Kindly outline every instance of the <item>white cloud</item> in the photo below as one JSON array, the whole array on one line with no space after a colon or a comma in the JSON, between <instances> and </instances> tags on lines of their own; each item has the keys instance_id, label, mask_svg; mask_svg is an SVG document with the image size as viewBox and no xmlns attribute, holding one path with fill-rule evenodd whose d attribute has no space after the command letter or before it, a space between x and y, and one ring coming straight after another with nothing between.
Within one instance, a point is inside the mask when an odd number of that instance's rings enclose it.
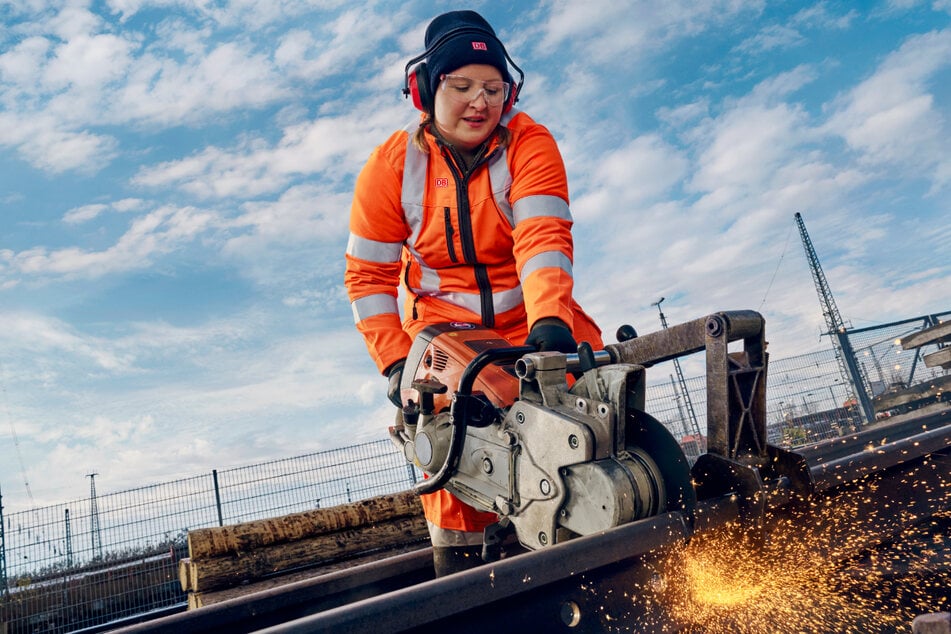
<instances>
[{"instance_id":1,"label":"white cloud","mask_svg":"<svg viewBox=\"0 0 951 634\"><path fill-rule=\"evenodd\" d=\"M286 246L293 243L328 242L338 243L342 236L346 235L351 194L332 191L313 184L292 187L286 190L277 201L257 201L244 203L241 215L228 224L232 227L250 229L249 233L229 240L224 251L257 251L262 247L272 244ZM250 243L257 243L257 247L252 247Z\"/></svg>"},{"instance_id":2,"label":"white cloud","mask_svg":"<svg viewBox=\"0 0 951 634\"><path fill-rule=\"evenodd\" d=\"M179 62L163 51L151 51L139 59L130 71L127 83L115 94L115 103L111 111L111 119L118 121L139 121L169 125L182 122L193 122L217 113L266 105L287 94L288 89L265 55L253 52L244 45L236 42L226 42L188 56L184 62Z\"/></svg>"},{"instance_id":3,"label":"white cloud","mask_svg":"<svg viewBox=\"0 0 951 634\"><path fill-rule=\"evenodd\" d=\"M79 224L95 218L108 209L108 205L102 204L91 204L75 208L68 211L63 217L63 221L68 224Z\"/></svg>"},{"instance_id":4,"label":"white cloud","mask_svg":"<svg viewBox=\"0 0 951 634\"><path fill-rule=\"evenodd\" d=\"M332 20L323 24L321 29L292 29L280 38L274 52L274 62L286 73L293 77L306 79L312 81L328 76L341 75L341 81L354 82L354 72L360 72L353 68L354 60L372 57L378 41L391 35L399 28L400 20L398 16L384 16L361 7L346 11ZM358 76L357 80L370 81L370 75Z\"/></svg>"},{"instance_id":5,"label":"white cloud","mask_svg":"<svg viewBox=\"0 0 951 634\"><path fill-rule=\"evenodd\" d=\"M0 100L5 106L0 144L13 147L34 167L55 173L70 170L94 172L117 156L118 140L97 130L99 126L132 123L167 125L193 123L224 112L260 108L289 93L285 78L277 71L267 52L256 51L249 40L211 41L208 33L177 20L171 37L155 39L148 31L128 31L120 35L108 32L111 25L84 9L65 7L51 17L47 16L31 25L33 33L0 57ZM159 23L157 30L162 31L168 23Z\"/></svg>"},{"instance_id":6,"label":"white cloud","mask_svg":"<svg viewBox=\"0 0 951 634\"><path fill-rule=\"evenodd\" d=\"M223 27L241 27L251 30L263 28L271 24L293 19L315 12L333 11L351 4L346 0L320 0L316 2L309 0L230 0L223 2L214 2L207 0L108 0L108 5L112 13L120 16L121 20L125 21L144 10L161 8L177 10L173 12L190 14Z\"/></svg>"},{"instance_id":7,"label":"white cloud","mask_svg":"<svg viewBox=\"0 0 951 634\"><path fill-rule=\"evenodd\" d=\"M0 78L7 84L15 86L29 94L38 87L37 74L47 56L52 44L46 37L33 36L25 38L7 51L0 55ZM8 89L3 91L4 101L12 106L17 97L17 93Z\"/></svg>"},{"instance_id":8,"label":"white cloud","mask_svg":"<svg viewBox=\"0 0 951 634\"><path fill-rule=\"evenodd\" d=\"M82 32L55 48L54 55L44 67L42 80L46 89L53 93L68 86L80 92L101 90L104 86L123 77L132 61L132 54L137 44L111 34L88 35Z\"/></svg>"},{"instance_id":9,"label":"white cloud","mask_svg":"<svg viewBox=\"0 0 951 634\"><path fill-rule=\"evenodd\" d=\"M155 256L169 253L194 239L218 221L215 213L190 207L163 206L133 221L128 230L112 247L99 251L86 250L76 247L53 249L35 247L18 252L6 251L0 253L0 263L5 265L4 274L10 276L41 277L92 278L118 272L136 270L148 267Z\"/></svg>"},{"instance_id":10,"label":"white cloud","mask_svg":"<svg viewBox=\"0 0 951 634\"><path fill-rule=\"evenodd\" d=\"M304 98L318 80L337 74L347 83L325 93L338 100L344 93L377 91L380 59L375 50L380 40L397 32L408 17L400 12L388 16L360 8L333 15L344 3L323 3L318 7L301 0L278 2L243 1L226 3L146 2L114 0L109 8L124 20L147 8L182 7L183 13L127 30L83 7L38 8L26 37L0 56L0 104L7 106L0 116L0 146L12 147L35 168L55 173L72 170L94 173L121 154L120 139L105 131L107 126L132 126L151 131L183 124L193 126L233 113L257 111L282 100ZM301 21L305 25L273 38L260 37L247 25L294 19L305 14L323 19ZM320 149L331 137L330 131L314 131L325 134L316 152L293 158L308 172L308 157L322 155ZM246 165L227 170L239 179L269 169ZM354 73L360 59L373 59L373 65L354 84ZM273 187L252 176L247 191L273 191ZM222 191L238 190L239 185L225 177L219 186ZM274 173L291 174L296 170L278 168Z\"/></svg>"},{"instance_id":11,"label":"white cloud","mask_svg":"<svg viewBox=\"0 0 951 634\"><path fill-rule=\"evenodd\" d=\"M787 25L769 25L754 36L745 40L736 46L734 50L741 53L754 54L760 55L778 49L784 49L802 45L807 41L799 31Z\"/></svg>"},{"instance_id":12,"label":"white cloud","mask_svg":"<svg viewBox=\"0 0 951 634\"><path fill-rule=\"evenodd\" d=\"M853 9L841 15L835 15L831 13L829 4L825 2L819 2L801 10L791 17L790 22L804 27L811 28L842 30L849 28L859 17L857 12Z\"/></svg>"},{"instance_id":13,"label":"white cloud","mask_svg":"<svg viewBox=\"0 0 951 634\"><path fill-rule=\"evenodd\" d=\"M565 45L577 49L573 54L596 64L615 64L620 57L629 60L659 54L669 42L692 36L716 25L726 23L743 14L758 14L765 4L760 0L742 3L731 0L706 0L702 2L679 0L657 3L645 1L621 2L610 0L597 0L581 3L568 0L555 0L546 12L547 21L543 23L543 33L536 46L546 54L563 56Z\"/></svg>"},{"instance_id":14,"label":"white cloud","mask_svg":"<svg viewBox=\"0 0 951 634\"><path fill-rule=\"evenodd\" d=\"M63 222L67 224L80 224L94 219L104 213L111 210L121 213L125 213L143 209L146 203L142 200L137 198L126 198L109 204L97 203L85 205L68 210L63 217Z\"/></svg>"},{"instance_id":15,"label":"white cloud","mask_svg":"<svg viewBox=\"0 0 951 634\"><path fill-rule=\"evenodd\" d=\"M142 209L146 202L141 199L137 198L125 198L112 203L111 207L115 210L122 213L139 210Z\"/></svg>"},{"instance_id":16,"label":"white cloud","mask_svg":"<svg viewBox=\"0 0 951 634\"><path fill-rule=\"evenodd\" d=\"M708 99L703 98L693 102L676 106L665 106L660 108L657 113L658 119L671 126L678 129L687 127L705 118L709 115L710 104Z\"/></svg>"},{"instance_id":17,"label":"white cloud","mask_svg":"<svg viewBox=\"0 0 951 634\"><path fill-rule=\"evenodd\" d=\"M765 104L774 103L786 99L791 95L812 82L817 78L817 70L809 65L800 65L788 71L779 73L774 76L765 79L756 85L748 97L743 98L743 102L756 102Z\"/></svg>"},{"instance_id":18,"label":"white cloud","mask_svg":"<svg viewBox=\"0 0 951 634\"><path fill-rule=\"evenodd\" d=\"M48 359L63 360L67 363L79 360L89 363L99 369L113 371L128 367L131 360L129 356L114 348L106 339L88 336L78 332L69 324L48 316L17 312L4 312L1 317L5 326L0 334L0 338L6 351L19 351L25 354L33 355L37 359ZM31 362L20 369L24 370L32 369L35 364Z\"/></svg>"},{"instance_id":19,"label":"white cloud","mask_svg":"<svg viewBox=\"0 0 951 634\"><path fill-rule=\"evenodd\" d=\"M25 160L34 167L55 174L75 169L85 173L94 173L116 154L117 142L115 137L71 129L47 114L37 113L31 116L24 113L0 112L0 146L11 146L17 149Z\"/></svg>"},{"instance_id":20,"label":"white cloud","mask_svg":"<svg viewBox=\"0 0 951 634\"><path fill-rule=\"evenodd\" d=\"M371 103L344 115L325 117L284 128L282 139L272 146L260 139L250 139L231 150L210 147L189 158L163 163L142 169L133 181L137 184L150 187L178 186L194 195L205 198L253 197L274 192L287 185L296 177L318 174L325 180L335 180L352 174L366 159L371 149L382 141L405 120L405 107L390 107L381 110Z\"/></svg>"},{"instance_id":21,"label":"white cloud","mask_svg":"<svg viewBox=\"0 0 951 634\"><path fill-rule=\"evenodd\" d=\"M777 169L787 162L792 151L798 147L809 134L803 112L791 104L780 104L772 107L755 104L742 104L705 125L707 139L699 152L697 173L689 180L691 188L713 198L728 191L733 192L716 202L719 207L771 181Z\"/></svg>"},{"instance_id":22,"label":"white cloud","mask_svg":"<svg viewBox=\"0 0 951 634\"><path fill-rule=\"evenodd\" d=\"M305 184L288 188L277 200L248 202L242 205L241 213L223 225L221 256L238 269L243 277L252 281L260 288L281 294L284 306L307 310L309 314L326 314L349 303L343 293L341 267L352 193L337 191L319 184Z\"/></svg>"},{"instance_id":23,"label":"white cloud","mask_svg":"<svg viewBox=\"0 0 951 634\"><path fill-rule=\"evenodd\" d=\"M137 436L141 437L152 430L154 421L151 416L146 415L132 420L118 421L111 420L101 416L95 416L87 424L69 429L69 435L80 440L93 441L104 449L113 450Z\"/></svg>"},{"instance_id":24,"label":"white cloud","mask_svg":"<svg viewBox=\"0 0 951 634\"><path fill-rule=\"evenodd\" d=\"M838 99L828 122L828 131L842 136L866 163L920 173L934 180L937 187L945 185L950 162L945 140L949 134L948 123L928 86L948 77L951 66L951 31L944 30L911 37L881 63L874 74Z\"/></svg>"},{"instance_id":25,"label":"white cloud","mask_svg":"<svg viewBox=\"0 0 951 634\"><path fill-rule=\"evenodd\" d=\"M603 216L612 216L621 208L635 209L644 207L671 194L687 173L689 162L679 151L654 133L636 138L626 145L609 153L596 163L582 179L585 183L584 193L573 202L572 209L576 218L582 221L590 221Z\"/></svg>"}]
</instances>

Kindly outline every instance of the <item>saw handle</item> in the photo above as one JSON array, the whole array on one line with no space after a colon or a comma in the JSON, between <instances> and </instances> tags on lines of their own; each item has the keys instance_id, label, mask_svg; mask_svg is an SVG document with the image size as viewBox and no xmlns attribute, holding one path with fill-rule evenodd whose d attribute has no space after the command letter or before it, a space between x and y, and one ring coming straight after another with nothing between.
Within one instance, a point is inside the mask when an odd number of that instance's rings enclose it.
<instances>
[{"instance_id":1,"label":"saw handle","mask_svg":"<svg viewBox=\"0 0 951 634\"><path fill-rule=\"evenodd\" d=\"M446 460L435 475L417 484L413 490L418 494L432 493L446 485L457 469L466 435L468 424L464 403L471 396L475 381L481 371L487 366L492 363L517 359L526 354L537 351L533 346L515 346L517 347L495 348L486 350L477 355L467 366L461 376L458 389L453 395L450 411L450 421L453 428Z\"/></svg>"}]
</instances>

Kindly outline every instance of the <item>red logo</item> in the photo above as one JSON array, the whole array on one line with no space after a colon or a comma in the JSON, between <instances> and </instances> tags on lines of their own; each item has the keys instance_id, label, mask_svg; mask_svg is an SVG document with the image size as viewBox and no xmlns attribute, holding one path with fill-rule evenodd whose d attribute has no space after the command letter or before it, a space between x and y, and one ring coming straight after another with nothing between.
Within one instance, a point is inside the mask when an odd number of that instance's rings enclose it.
<instances>
[{"instance_id":1,"label":"red logo","mask_svg":"<svg viewBox=\"0 0 951 634\"><path fill-rule=\"evenodd\" d=\"M474 50L478 50L487 51L487 46L485 42L481 42L473 41L472 43L472 47Z\"/></svg>"},{"instance_id":2,"label":"red logo","mask_svg":"<svg viewBox=\"0 0 951 634\"><path fill-rule=\"evenodd\" d=\"M434 183L435 187L440 188L445 188L449 186L449 178L435 178Z\"/></svg>"}]
</instances>

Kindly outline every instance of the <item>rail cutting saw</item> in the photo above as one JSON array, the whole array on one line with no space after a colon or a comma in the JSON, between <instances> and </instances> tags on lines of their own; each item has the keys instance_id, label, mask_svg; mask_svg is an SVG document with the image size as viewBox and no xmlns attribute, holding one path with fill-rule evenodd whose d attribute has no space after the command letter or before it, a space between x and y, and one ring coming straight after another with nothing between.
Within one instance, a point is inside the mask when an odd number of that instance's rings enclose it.
<instances>
[{"instance_id":1,"label":"rail cutting saw","mask_svg":"<svg viewBox=\"0 0 951 634\"><path fill-rule=\"evenodd\" d=\"M751 311L721 313L639 338L629 326L618 329L619 342L597 352L584 342L575 354L536 351L533 347L515 346L491 330L465 323L446 323L426 327L416 339L407 358L401 386L402 420L389 433L407 460L427 476L415 488L421 494L444 488L477 509L498 513L501 521L486 533L486 544L513 529L521 545L532 550L669 511L679 511L690 517L696 504L697 489L727 473L732 486L739 474L784 462L769 454L765 441L765 359L761 315ZM708 371L723 399L722 412L708 412L708 416L723 418L724 438L709 438L715 447L697 461L693 471L680 445L662 424L645 412L645 368L652 364L706 348ZM727 342L743 339L746 349L730 354Z\"/></svg>"}]
</instances>

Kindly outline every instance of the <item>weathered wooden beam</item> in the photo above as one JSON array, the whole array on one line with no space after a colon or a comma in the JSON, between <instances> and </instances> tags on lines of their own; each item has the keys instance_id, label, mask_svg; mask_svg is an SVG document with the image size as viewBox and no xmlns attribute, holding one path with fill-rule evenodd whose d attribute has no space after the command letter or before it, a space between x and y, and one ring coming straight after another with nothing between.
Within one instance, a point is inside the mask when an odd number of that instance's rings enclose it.
<instances>
[{"instance_id":1,"label":"weathered wooden beam","mask_svg":"<svg viewBox=\"0 0 951 634\"><path fill-rule=\"evenodd\" d=\"M282 543L258 547L237 553L205 558L199 561L192 559L186 567L187 582L182 589L193 592L206 592L235 586L273 575L319 565L357 555L425 539L429 535L425 519L421 514L387 520Z\"/></svg>"},{"instance_id":2,"label":"weathered wooden beam","mask_svg":"<svg viewBox=\"0 0 951 634\"><path fill-rule=\"evenodd\" d=\"M184 592L189 590L191 571L190 573L191 560L188 558L183 558L179 560L178 569L179 582Z\"/></svg>"},{"instance_id":3,"label":"weathered wooden beam","mask_svg":"<svg viewBox=\"0 0 951 634\"><path fill-rule=\"evenodd\" d=\"M906 405L916 403L921 406L930 403L939 403L942 399L942 394L951 390L951 376L942 376L910 387L892 391L888 391L874 398L875 407L877 411L884 411Z\"/></svg>"},{"instance_id":4,"label":"weathered wooden beam","mask_svg":"<svg viewBox=\"0 0 951 634\"><path fill-rule=\"evenodd\" d=\"M909 350L933 343L940 343L946 341L951 341L951 320L948 320L917 332L901 339L901 345L904 350Z\"/></svg>"},{"instance_id":5,"label":"weathered wooden beam","mask_svg":"<svg viewBox=\"0 0 951 634\"><path fill-rule=\"evenodd\" d=\"M273 591L291 584L304 583L315 578L339 571L350 569L365 564L371 564L384 559L411 552L429 549L429 540L425 538L420 541L403 544L366 554L359 555L332 563L326 563L313 568L291 572L274 577L269 577L248 583L213 591L188 593L188 609L204 607L262 592Z\"/></svg>"},{"instance_id":6,"label":"weathered wooden beam","mask_svg":"<svg viewBox=\"0 0 951 634\"><path fill-rule=\"evenodd\" d=\"M212 557L248 553L265 546L300 540L390 519L422 515L422 508L417 495L409 491L375 497L342 505L227 526L193 530L188 532L188 548L191 561L196 562Z\"/></svg>"},{"instance_id":7,"label":"weathered wooden beam","mask_svg":"<svg viewBox=\"0 0 951 634\"><path fill-rule=\"evenodd\" d=\"M923 356L926 367L940 367L944 369L951 369L951 346L947 346L939 350Z\"/></svg>"}]
</instances>

